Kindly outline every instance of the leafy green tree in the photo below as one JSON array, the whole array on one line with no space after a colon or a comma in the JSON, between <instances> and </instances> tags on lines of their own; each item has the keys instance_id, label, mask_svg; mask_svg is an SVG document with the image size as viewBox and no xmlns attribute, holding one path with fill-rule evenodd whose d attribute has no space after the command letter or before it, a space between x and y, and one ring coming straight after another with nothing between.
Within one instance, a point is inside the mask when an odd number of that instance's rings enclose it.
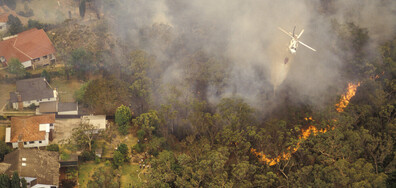
<instances>
[{"instance_id":1,"label":"leafy green tree","mask_svg":"<svg viewBox=\"0 0 396 188\"><path fill-rule=\"evenodd\" d=\"M157 137L153 136L151 140L146 144L149 154L151 154L155 156L157 156L162 149L163 149L165 142L165 138L163 137Z\"/></svg>"},{"instance_id":2,"label":"leafy green tree","mask_svg":"<svg viewBox=\"0 0 396 188\"><path fill-rule=\"evenodd\" d=\"M150 186L157 187L170 187L177 177L177 174L173 171L177 168L176 159L173 152L165 150L161 152L160 152L157 159L152 160L151 164L154 169L150 175Z\"/></svg>"},{"instance_id":3,"label":"leafy green tree","mask_svg":"<svg viewBox=\"0 0 396 188\"><path fill-rule=\"evenodd\" d=\"M49 84L51 81L51 77L49 73L44 69L41 74L41 77L44 77Z\"/></svg>"},{"instance_id":4,"label":"leafy green tree","mask_svg":"<svg viewBox=\"0 0 396 188\"><path fill-rule=\"evenodd\" d=\"M130 66L129 68L133 73L131 81L132 83L129 88L130 88L133 98L134 104L136 104L138 113L148 112L147 111L149 107L151 94L152 90L152 84L153 84L151 79L148 75L148 73L152 67L155 61L155 59L144 51L140 50L136 50L130 53L129 60Z\"/></svg>"},{"instance_id":5,"label":"leafy green tree","mask_svg":"<svg viewBox=\"0 0 396 188\"><path fill-rule=\"evenodd\" d=\"M118 126L119 132L124 135L128 133L128 129L130 126L130 122L132 118L132 114L129 108L123 105L122 105L118 107L115 113L115 121Z\"/></svg>"},{"instance_id":6,"label":"leafy green tree","mask_svg":"<svg viewBox=\"0 0 396 188\"><path fill-rule=\"evenodd\" d=\"M116 188L120 187L120 180L119 176L120 172L118 170L114 170L111 166L111 163L107 161L105 164L105 166L99 167L93 174L87 185L88 188L95 188L99 187L104 188Z\"/></svg>"},{"instance_id":7,"label":"leafy green tree","mask_svg":"<svg viewBox=\"0 0 396 188\"><path fill-rule=\"evenodd\" d=\"M66 74L68 75L69 74L76 75L78 79L86 80L87 73L94 72L92 71L96 70L96 65L95 65L92 53L83 48L78 48L70 52L70 56L66 63L65 68Z\"/></svg>"},{"instance_id":8,"label":"leafy green tree","mask_svg":"<svg viewBox=\"0 0 396 188\"><path fill-rule=\"evenodd\" d=\"M129 150L127 145L123 143L122 142L119 146L118 144L117 151L118 151L122 154L125 162L128 162L129 160L128 153L129 155Z\"/></svg>"},{"instance_id":9,"label":"leafy green tree","mask_svg":"<svg viewBox=\"0 0 396 188\"><path fill-rule=\"evenodd\" d=\"M86 91L87 85L88 87L89 82L84 82L86 83L82 84L80 88L76 91L75 92L73 96L75 100L79 103L83 103L83 99Z\"/></svg>"},{"instance_id":10,"label":"leafy green tree","mask_svg":"<svg viewBox=\"0 0 396 188\"><path fill-rule=\"evenodd\" d=\"M95 155L94 151L88 151L84 150L81 154L82 161L91 161L95 160Z\"/></svg>"},{"instance_id":11,"label":"leafy green tree","mask_svg":"<svg viewBox=\"0 0 396 188\"><path fill-rule=\"evenodd\" d=\"M20 78L24 77L26 75L26 71L24 67L20 61L18 60L20 59L15 58L11 58L10 62L8 64L8 72L15 74L16 74L17 77Z\"/></svg>"},{"instance_id":12,"label":"leafy green tree","mask_svg":"<svg viewBox=\"0 0 396 188\"><path fill-rule=\"evenodd\" d=\"M27 188L27 182L25 178L22 178L21 180L22 188Z\"/></svg>"},{"instance_id":13,"label":"leafy green tree","mask_svg":"<svg viewBox=\"0 0 396 188\"><path fill-rule=\"evenodd\" d=\"M78 148L83 149L88 149L89 152L92 151L92 144L93 142L96 138L96 128L91 124L82 123L77 127L72 130L71 141L75 143Z\"/></svg>"},{"instance_id":14,"label":"leafy green tree","mask_svg":"<svg viewBox=\"0 0 396 188\"><path fill-rule=\"evenodd\" d=\"M0 174L0 187L11 187L11 183L10 178L7 174Z\"/></svg>"},{"instance_id":15,"label":"leafy green tree","mask_svg":"<svg viewBox=\"0 0 396 188\"><path fill-rule=\"evenodd\" d=\"M149 139L150 138L152 137L153 133L158 127L160 122L159 119L157 111L153 110L152 110L147 113L144 113L137 117L137 118L133 120L133 124L141 129L145 131L145 135L147 135Z\"/></svg>"},{"instance_id":16,"label":"leafy green tree","mask_svg":"<svg viewBox=\"0 0 396 188\"><path fill-rule=\"evenodd\" d=\"M146 133L145 132L143 129L140 129L136 132L138 139L142 141L143 140Z\"/></svg>"},{"instance_id":17,"label":"leafy green tree","mask_svg":"<svg viewBox=\"0 0 396 188\"><path fill-rule=\"evenodd\" d=\"M7 24L9 25L8 32L12 35L18 34L19 33L23 31L24 31L24 27L23 27L22 23L19 18L14 16L11 13L8 17L8 19ZM14 0L10 0L12 1Z\"/></svg>"},{"instance_id":18,"label":"leafy green tree","mask_svg":"<svg viewBox=\"0 0 396 188\"><path fill-rule=\"evenodd\" d=\"M0 161L3 161L4 160L4 156L10 152L11 150L3 140L1 140L0 143Z\"/></svg>"},{"instance_id":19,"label":"leafy green tree","mask_svg":"<svg viewBox=\"0 0 396 188\"><path fill-rule=\"evenodd\" d=\"M11 183L11 188L19 188L21 187L20 183L20 179L18 173L15 171L12 176Z\"/></svg>"},{"instance_id":20,"label":"leafy green tree","mask_svg":"<svg viewBox=\"0 0 396 188\"><path fill-rule=\"evenodd\" d=\"M116 168L118 168L118 167L123 165L125 159L123 154L120 151L116 150L113 155L113 163Z\"/></svg>"}]
</instances>

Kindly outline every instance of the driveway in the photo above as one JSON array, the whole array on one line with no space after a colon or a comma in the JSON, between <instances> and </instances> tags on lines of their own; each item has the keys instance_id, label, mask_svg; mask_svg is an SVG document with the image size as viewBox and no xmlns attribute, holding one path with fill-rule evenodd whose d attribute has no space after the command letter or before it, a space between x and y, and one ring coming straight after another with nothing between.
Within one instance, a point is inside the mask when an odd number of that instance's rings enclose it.
<instances>
[{"instance_id":1,"label":"driveway","mask_svg":"<svg viewBox=\"0 0 396 188\"><path fill-rule=\"evenodd\" d=\"M63 141L61 140L65 140L66 141L72 134L72 129L77 127L80 125L81 119L79 118L61 119L59 119L59 118L55 120L55 129L53 143L59 143Z\"/></svg>"}]
</instances>

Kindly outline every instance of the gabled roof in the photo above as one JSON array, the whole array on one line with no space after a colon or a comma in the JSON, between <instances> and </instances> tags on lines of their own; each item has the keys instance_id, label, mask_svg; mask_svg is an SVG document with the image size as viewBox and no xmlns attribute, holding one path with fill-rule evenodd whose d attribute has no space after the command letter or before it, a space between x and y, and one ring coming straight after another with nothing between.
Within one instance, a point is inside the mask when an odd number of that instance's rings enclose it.
<instances>
[{"instance_id":1,"label":"gabled roof","mask_svg":"<svg viewBox=\"0 0 396 188\"><path fill-rule=\"evenodd\" d=\"M20 177L33 177L37 178L39 184L59 185L59 156L58 152L54 152L50 151L34 149L18 149L6 155L4 159L4 163L7 163L11 165L6 172L6 173L10 175L15 171L17 171Z\"/></svg>"},{"instance_id":2,"label":"gabled roof","mask_svg":"<svg viewBox=\"0 0 396 188\"><path fill-rule=\"evenodd\" d=\"M18 34L16 37L5 40L0 42L0 56L4 56L7 61L9 62L11 58L18 58L22 62L41 57L46 55L55 53L55 49L52 43L42 28L39 30L35 28L28 30Z\"/></svg>"},{"instance_id":3,"label":"gabled roof","mask_svg":"<svg viewBox=\"0 0 396 188\"><path fill-rule=\"evenodd\" d=\"M40 131L40 124L50 124L55 122L55 114L45 114L47 115L34 116L16 117L12 117L11 120L11 138L10 142L21 142L36 141L45 140L46 131Z\"/></svg>"},{"instance_id":4,"label":"gabled roof","mask_svg":"<svg viewBox=\"0 0 396 188\"><path fill-rule=\"evenodd\" d=\"M16 83L16 92L11 92L10 95L10 102L15 103L13 102L18 102L17 95L21 95L21 97L22 101L26 101L37 100L48 98L54 98L54 92L53 90L45 79L46 78L34 78L30 79L18 80Z\"/></svg>"}]
</instances>

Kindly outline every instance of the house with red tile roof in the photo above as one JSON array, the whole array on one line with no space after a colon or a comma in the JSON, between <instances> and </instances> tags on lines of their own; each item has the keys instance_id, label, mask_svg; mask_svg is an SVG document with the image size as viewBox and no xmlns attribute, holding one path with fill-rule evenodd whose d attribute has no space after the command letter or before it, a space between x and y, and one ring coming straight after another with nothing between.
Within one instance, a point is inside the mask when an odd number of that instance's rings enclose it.
<instances>
[{"instance_id":1,"label":"house with red tile roof","mask_svg":"<svg viewBox=\"0 0 396 188\"><path fill-rule=\"evenodd\" d=\"M55 118L55 114L47 114L45 115L33 116L11 117L11 127L6 128L6 132L5 141L7 143L11 143L14 148L27 148L47 146L50 140L52 140L52 136L54 129Z\"/></svg>"},{"instance_id":2,"label":"house with red tile roof","mask_svg":"<svg viewBox=\"0 0 396 188\"><path fill-rule=\"evenodd\" d=\"M31 67L34 69L39 66L44 66L49 64L55 62L55 49L52 43L43 29L38 30L36 27L13 36L5 38L6 39L0 42L0 59L5 59L6 64L13 58L17 58L22 64L25 68Z\"/></svg>"}]
</instances>

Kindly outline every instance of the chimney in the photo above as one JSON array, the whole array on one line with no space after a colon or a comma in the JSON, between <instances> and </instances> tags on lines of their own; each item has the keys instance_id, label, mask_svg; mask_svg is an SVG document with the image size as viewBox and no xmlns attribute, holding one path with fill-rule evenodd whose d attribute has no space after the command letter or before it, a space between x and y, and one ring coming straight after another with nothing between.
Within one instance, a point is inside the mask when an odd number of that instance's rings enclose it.
<instances>
[{"instance_id":1,"label":"chimney","mask_svg":"<svg viewBox=\"0 0 396 188\"><path fill-rule=\"evenodd\" d=\"M23 102L20 94L18 93L20 92L16 92L18 104L18 110L22 110L23 108Z\"/></svg>"}]
</instances>

